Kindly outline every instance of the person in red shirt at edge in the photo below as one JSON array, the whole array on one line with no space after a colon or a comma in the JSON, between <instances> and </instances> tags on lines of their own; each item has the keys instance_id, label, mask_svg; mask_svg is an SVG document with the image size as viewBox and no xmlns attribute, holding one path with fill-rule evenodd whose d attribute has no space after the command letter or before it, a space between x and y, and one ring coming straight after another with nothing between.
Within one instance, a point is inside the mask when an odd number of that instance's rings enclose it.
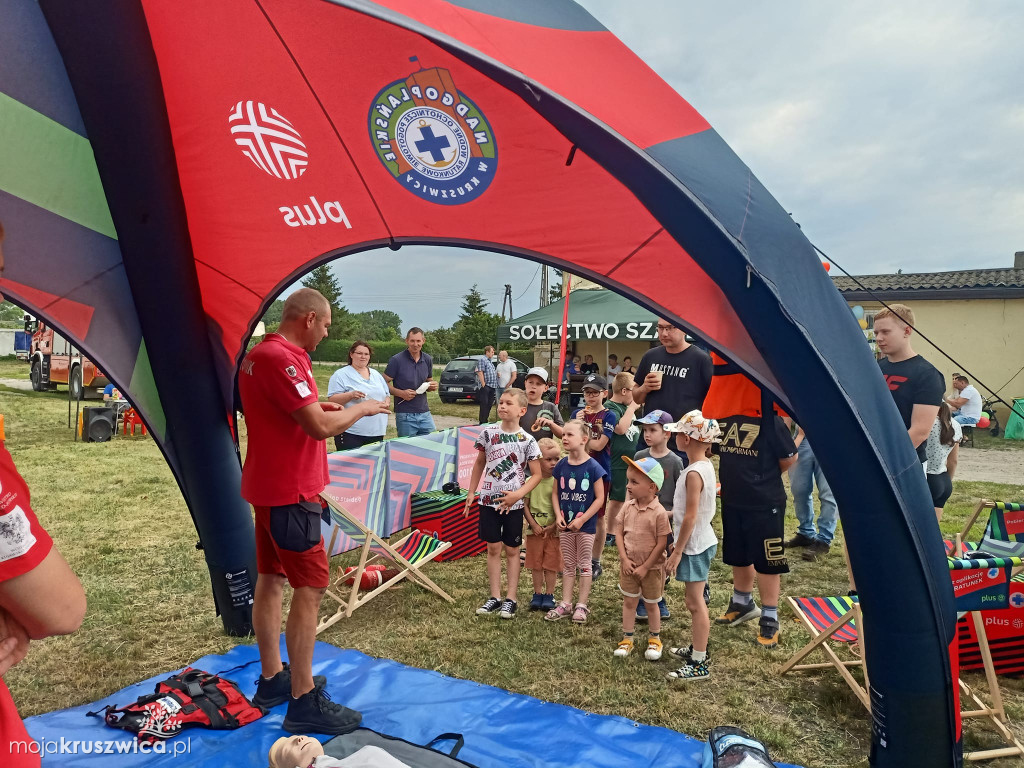
<instances>
[{"instance_id":1,"label":"person in red shirt at edge","mask_svg":"<svg viewBox=\"0 0 1024 768\"><path fill-rule=\"evenodd\" d=\"M41 755L29 751L30 739L3 679L4 674L27 655L30 641L60 634L70 634L79 628L85 614L86 600L81 584L38 521L31 507L28 487L18 472L6 447L0 421L0 764L6 768L38 768ZM0 248L0 276L3 270L3 252ZM4 233L0 224L0 245Z\"/></svg>"},{"instance_id":2,"label":"person in red shirt at edge","mask_svg":"<svg viewBox=\"0 0 1024 768\"><path fill-rule=\"evenodd\" d=\"M312 676L312 660L319 606L329 582L328 560L320 531L321 509L319 494L328 482L326 439L341 433L362 417L389 412L390 401L367 400L348 409L330 401L320 401L308 354L327 336L331 320L330 304L318 291L304 287L287 297L278 331L267 335L242 361L239 377L239 390L248 436L247 453L242 472L241 494L255 508L257 577L253 609L253 622L263 670L252 702L267 709L289 701L283 728L294 733L344 734L357 728L361 720L361 714L331 701L324 691L325 678ZM294 591L285 631L290 666L282 663L279 643L284 585L287 579Z\"/></svg>"}]
</instances>

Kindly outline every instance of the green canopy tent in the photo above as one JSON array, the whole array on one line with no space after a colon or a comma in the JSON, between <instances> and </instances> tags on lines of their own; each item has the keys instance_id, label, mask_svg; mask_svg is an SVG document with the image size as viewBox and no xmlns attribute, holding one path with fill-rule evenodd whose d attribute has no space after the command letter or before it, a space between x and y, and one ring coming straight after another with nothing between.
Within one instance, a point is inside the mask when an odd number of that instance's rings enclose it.
<instances>
[{"instance_id":1,"label":"green canopy tent","mask_svg":"<svg viewBox=\"0 0 1024 768\"><path fill-rule=\"evenodd\" d=\"M656 316L628 299L612 291L596 289L572 291L567 328L567 340L642 341L657 341ZM498 329L498 342L525 342L529 343L558 342L560 338L565 297L556 302L503 324Z\"/></svg>"}]
</instances>

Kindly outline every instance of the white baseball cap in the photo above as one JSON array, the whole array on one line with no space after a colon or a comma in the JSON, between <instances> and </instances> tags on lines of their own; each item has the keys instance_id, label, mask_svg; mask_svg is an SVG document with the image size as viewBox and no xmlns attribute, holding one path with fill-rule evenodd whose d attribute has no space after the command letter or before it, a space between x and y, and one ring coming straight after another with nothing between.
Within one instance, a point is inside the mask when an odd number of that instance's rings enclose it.
<instances>
[{"instance_id":1,"label":"white baseball cap","mask_svg":"<svg viewBox=\"0 0 1024 768\"><path fill-rule=\"evenodd\" d=\"M529 378L531 376L536 376L540 378L543 383L547 383L548 379L548 373L546 369L542 367L534 367L529 369L527 373L525 378Z\"/></svg>"}]
</instances>

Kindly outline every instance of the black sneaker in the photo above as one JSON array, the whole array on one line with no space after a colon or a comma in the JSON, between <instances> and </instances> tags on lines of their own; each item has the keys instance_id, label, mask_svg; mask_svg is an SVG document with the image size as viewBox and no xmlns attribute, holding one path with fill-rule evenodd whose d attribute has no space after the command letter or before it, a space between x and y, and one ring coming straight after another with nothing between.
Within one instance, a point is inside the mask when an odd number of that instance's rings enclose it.
<instances>
[{"instance_id":1,"label":"black sneaker","mask_svg":"<svg viewBox=\"0 0 1024 768\"><path fill-rule=\"evenodd\" d=\"M703 592L703 598L706 606L710 606L711 598L711 593L710 582L706 581L704 585Z\"/></svg>"},{"instance_id":2,"label":"black sneaker","mask_svg":"<svg viewBox=\"0 0 1024 768\"><path fill-rule=\"evenodd\" d=\"M761 609L753 602L746 604L741 604L731 601L725 613L715 619L715 624L734 626L761 616Z\"/></svg>"},{"instance_id":3,"label":"black sneaker","mask_svg":"<svg viewBox=\"0 0 1024 768\"><path fill-rule=\"evenodd\" d=\"M687 664L692 663L692 656L693 648L692 644L686 647L671 647L668 652L670 656L681 660ZM710 641L707 648L707 659L710 660Z\"/></svg>"},{"instance_id":4,"label":"black sneaker","mask_svg":"<svg viewBox=\"0 0 1024 768\"><path fill-rule=\"evenodd\" d=\"M777 620L761 616L759 624L759 632L756 641L760 646L767 649L776 647L778 645L780 636L780 625Z\"/></svg>"},{"instance_id":5,"label":"black sneaker","mask_svg":"<svg viewBox=\"0 0 1024 768\"><path fill-rule=\"evenodd\" d=\"M476 611L476 615L491 615L498 611L502 604L501 601L494 597L489 597Z\"/></svg>"},{"instance_id":6,"label":"black sneaker","mask_svg":"<svg viewBox=\"0 0 1024 768\"><path fill-rule=\"evenodd\" d=\"M291 672L288 663L283 663L283 669L271 678L265 680L261 675L256 682L256 692L252 699L252 704L266 709L270 709L283 703L291 697ZM314 676L314 684L322 686L326 684L326 678L322 676Z\"/></svg>"},{"instance_id":7,"label":"black sneaker","mask_svg":"<svg viewBox=\"0 0 1024 768\"><path fill-rule=\"evenodd\" d=\"M594 560L592 563L592 578L595 582L603 573L603 568L601 562Z\"/></svg>"},{"instance_id":8,"label":"black sneaker","mask_svg":"<svg viewBox=\"0 0 1024 768\"><path fill-rule=\"evenodd\" d=\"M830 549L830 545L820 540L816 540L811 544L807 546L802 554L802 560L814 562L828 553Z\"/></svg>"},{"instance_id":9,"label":"black sneaker","mask_svg":"<svg viewBox=\"0 0 1024 768\"><path fill-rule=\"evenodd\" d=\"M322 684L317 684L311 691L298 698L290 701L283 723L283 729L291 733L301 734L318 733L333 735L341 735L353 731L360 725L362 718L361 713L331 701Z\"/></svg>"},{"instance_id":10,"label":"black sneaker","mask_svg":"<svg viewBox=\"0 0 1024 768\"><path fill-rule=\"evenodd\" d=\"M501 604L499 613L499 617L503 619L514 619L517 608L517 602L510 599L505 599Z\"/></svg>"},{"instance_id":11,"label":"black sneaker","mask_svg":"<svg viewBox=\"0 0 1024 768\"><path fill-rule=\"evenodd\" d=\"M815 539L808 537L804 534L797 532L793 538L784 542L784 546L787 548L796 548L809 546L815 542Z\"/></svg>"}]
</instances>

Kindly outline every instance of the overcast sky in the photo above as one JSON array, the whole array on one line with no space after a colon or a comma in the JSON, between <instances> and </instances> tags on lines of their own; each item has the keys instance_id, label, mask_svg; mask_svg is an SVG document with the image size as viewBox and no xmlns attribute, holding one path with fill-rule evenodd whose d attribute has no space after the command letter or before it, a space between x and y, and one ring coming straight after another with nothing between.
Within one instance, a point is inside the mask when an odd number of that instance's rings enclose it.
<instances>
[{"instance_id":1,"label":"overcast sky","mask_svg":"<svg viewBox=\"0 0 1024 768\"><path fill-rule=\"evenodd\" d=\"M1012 266L1014 252L1024 247L1024 4L1016 0L822 3L817 0L756 3L745 0L643 0L582 0L583 5L642 58L704 116L802 226L811 241L854 274L925 271ZM498 313L505 283L512 283L516 316L538 307L539 283L536 264L519 259L457 249L404 248L398 253L379 251L346 257L334 265L343 285L345 306L353 312L385 307L397 311L405 323L431 328L452 324L458 313L459 299L475 282Z\"/></svg>"}]
</instances>

